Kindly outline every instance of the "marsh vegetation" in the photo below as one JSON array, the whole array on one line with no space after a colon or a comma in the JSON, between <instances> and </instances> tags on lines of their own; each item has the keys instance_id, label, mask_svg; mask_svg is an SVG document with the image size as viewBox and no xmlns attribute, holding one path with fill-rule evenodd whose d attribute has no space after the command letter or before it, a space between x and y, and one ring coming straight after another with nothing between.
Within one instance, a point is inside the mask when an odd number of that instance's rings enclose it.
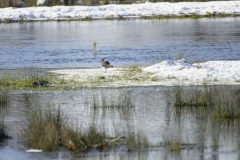
<instances>
[{"instance_id":1,"label":"marsh vegetation","mask_svg":"<svg viewBox=\"0 0 240 160\"><path fill-rule=\"evenodd\" d=\"M6 115L8 111L10 104L10 97L8 92L0 89L0 143L4 141L7 137L8 139L7 131L4 121Z\"/></svg>"},{"instance_id":2,"label":"marsh vegetation","mask_svg":"<svg viewBox=\"0 0 240 160\"><path fill-rule=\"evenodd\" d=\"M34 103L31 107L28 107L26 115L28 115L27 125L22 131L21 136L25 145L29 148L39 149L45 151L57 151L61 149L65 149L70 151L79 152L87 152L94 149L97 149L101 151L108 151L120 146L125 146L126 150L138 149L142 149L147 148L148 144L147 138L143 135L139 133L132 132L130 128L121 133L116 130L114 136L110 135L106 135L109 131L97 127L98 123L97 119L101 121L104 119L103 115L110 114L114 112L121 115L132 112L133 102L127 97L121 97L117 100L109 99L103 95L100 100L97 96L93 96L91 101L86 97L86 101L89 111L93 113L91 121L87 127L83 129L82 124L74 123L76 120L70 118L64 108L60 106L56 107L47 105L48 106L43 106L39 104ZM99 116L101 116L101 120Z\"/></svg>"},{"instance_id":3,"label":"marsh vegetation","mask_svg":"<svg viewBox=\"0 0 240 160\"><path fill-rule=\"evenodd\" d=\"M185 88L180 86L176 87L174 92L175 101L174 106L176 107L176 111L181 112L181 110L187 109L188 110L195 111L198 116L203 116L203 118L219 119L226 120L226 119L230 120L239 119L240 117L240 102L239 87L237 86L219 85L221 86L197 86L187 87Z\"/></svg>"}]
</instances>

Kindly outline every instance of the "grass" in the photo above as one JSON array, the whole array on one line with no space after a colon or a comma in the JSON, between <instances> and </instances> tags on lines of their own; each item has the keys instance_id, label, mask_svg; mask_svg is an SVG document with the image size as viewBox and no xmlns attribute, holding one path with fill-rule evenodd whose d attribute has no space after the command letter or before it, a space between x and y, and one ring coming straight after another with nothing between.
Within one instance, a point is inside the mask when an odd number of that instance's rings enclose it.
<instances>
[{"instance_id":1,"label":"grass","mask_svg":"<svg viewBox=\"0 0 240 160\"><path fill-rule=\"evenodd\" d=\"M203 15L198 14L194 13L190 14L176 15L160 15L146 16L142 16L139 18L144 19L159 19L157 20L166 19L177 19L190 18L194 19L201 18L210 18L225 17L236 17L240 16L236 14L232 14L218 13L207 13Z\"/></svg>"},{"instance_id":2,"label":"grass","mask_svg":"<svg viewBox=\"0 0 240 160\"><path fill-rule=\"evenodd\" d=\"M53 108L49 106L42 107L43 106L38 106L37 105L35 109L28 109L28 113L27 114L29 115L28 120L27 128L23 130L22 135L24 141L26 145L30 148L36 149L40 149L46 151L57 151L59 148L59 143L60 135L62 134L62 130L64 126L67 122L67 120L63 112L60 107L56 108Z\"/></svg>"},{"instance_id":3,"label":"grass","mask_svg":"<svg viewBox=\"0 0 240 160\"><path fill-rule=\"evenodd\" d=\"M125 68L124 67L122 77L123 79L129 81L127 80L139 82L140 81L145 81L149 80L150 73L143 72L142 68L141 68L137 66L130 66Z\"/></svg>"},{"instance_id":4,"label":"grass","mask_svg":"<svg viewBox=\"0 0 240 160\"><path fill-rule=\"evenodd\" d=\"M96 75L90 75L83 78L78 75L73 76L69 78L62 77L55 74L51 74L51 72L44 72L33 70L28 71L24 72L15 72L11 73L7 72L1 73L0 76L1 89L14 90L58 90L62 89L66 90L73 89L78 89L84 87L88 87L93 88L98 87L107 86L111 87L112 86L116 87L116 84L125 84L125 82L131 82L129 83L135 82L140 83L138 82L153 81L158 81L158 77L152 77L151 73L144 72L141 67L135 66L130 66L116 72L116 74L111 75L107 76L102 73L98 73L96 77Z\"/></svg>"},{"instance_id":5,"label":"grass","mask_svg":"<svg viewBox=\"0 0 240 160\"><path fill-rule=\"evenodd\" d=\"M135 104L134 101L129 94L119 95L115 95L114 97L111 93L107 94L104 92L100 94L102 96L98 97L96 93L92 95L92 99L90 101L90 106L93 111L94 109L94 113L101 113L101 119L104 120L104 116L108 114L114 113L115 116L119 114L121 117L125 117L127 120L125 121L128 121L129 117L131 117L134 111ZM129 131L133 128L129 126L131 124L127 124L128 128L127 134L125 131L126 135L122 135L118 137L121 138L120 142L116 142L115 145L117 146L121 145L125 145L127 150L129 151L136 150L145 149L149 147L149 143L147 137L139 132L135 133L137 132ZM96 118L96 115L94 115L94 118ZM113 143L111 146L114 145ZM95 120L96 119L92 120L95 121Z\"/></svg>"},{"instance_id":6,"label":"grass","mask_svg":"<svg viewBox=\"0 0 240 160\"><path fill-rule=\"evenodd\" d=\"M4 141L7 137L8 138L7 132L4 122L5 116L7 112L10 105L10 97L8 93L8 92L1 90L0 95L0 143Z\"/></svg>"},{"instance_id":7,"label":"grass","mask_svg":"<svg viewBox=\"0 0 240 160\"><path fill-rule=\"evenodd\" d=\"M105 134L98 131L96 129L94 126L90 126L86 132L81 131L80 129L75 127L71 125L63 109L59 107L55 108L56 107L47 106L43 107L37 105L35 109L29 109L28 112L29 117L28 118L27 127L23 130L21 135L26 146L30 148L43 150L44 151L58 151L62 147L72 151L79 152L84 152L94 148L101 148L101 145L96 146L97 144L101 144L104 140L106 138ZM106 147L103 144L102 147Z\"/></svg>"},{"instance_id":8,"label":"grass","mask_svg":"<svg viewBox=\"0 0 240 160\"><path fill-rule=\"evenodd\" d=\"M227 119L230 120L239 119L240 117L240 99L238 93L239 87L237 86L231 86L224 85L220 86L205 86L185 87L177 86L173 92L174 96L174 105L178 110L178 111L185 108L185 109L189 109L189 108L193 109L199 113L205 113L200 115L202 115L207 116L214 119L221 120ZM207 115L203 114L207 113ZM182 112L177 112L180 113Z\"/></svg>"},{"instance_id":9,"label":"grass","mask_svg":"<svg viewBox=\"0 0 240 160\"><path fill-rule=\"evenodd\" d=\"M172 152L177 152L181 150L182 148L182 141L180 136L176 135L169 135L165 137L164 140L164 146L169 150Z\"/></svg>"},{"instance_id":10,"label":"grass","mask_svg":"<svg viewBox=\"0 0 240 160\"><path fill-rule=\"evenodd\" d=\"M125 135L114 137L108 138L104 130L100 131L95 125L96 121L94 121L86 129L82 129L82 126L73 125L70 121L65 112L63 108L59 107L45 106L41 106L36 104L33 108L28 108L27 113L28 117L27 124L26 128L22 130L21 135L23 139L24 144L29 148L35 149L39 149L45 151L57 151L61 149L64 149L76 152L87 152L93 149L97 149L101 151L107 151L112 148L121 145L126 145L128 149L134 149L143 148L148 146L148 142L145 136L141 134L135 133L129 133L124 139ZM123 111L122 114L126 114L125 110L126 111L131 109L133 105L132 99L126 96L121 96L115 101L102 97L102 99L97 98L93 95L93 102L90 107L94 110L101 110L103 111L115 109L119 111ZM103 116L107 114L102 113ZM90 101L92 102L92 98Z\"/></svg>"},{"instance_id":11,"label":"grass","mask_svg":"<svg viewBox=\"0 0 240 160\"><path fill-rule=\"evenodd\" d=\"M126 146L128 151L135 150L145 149L149 147L149 143L147 137L145 135L141 134L139 132L137 133L129 133L126 139Z\"/></svg>"},{"instance_id":12,"label":"grass","mask_svg":"<svg viewBox=\"0 0 240 160\"><path fill-rule=\"evenodd\" d=\"M62 84L66 84L66 81L57 77L44 72L32 71L28 71L30 72L19 72L13 73L5 72L1 74L0 75L0 85L1 83L0 89L7 90L24 90L28 89L35 90L52 90L64 88L64 85Z\"/></svg>"},{"instance_id":13,"label":"grass","mask_svg":"<svg viewBox=\"0 0 240 160\"><path fill-rule=\"evenodd\" d=\"M92 105L92 108L95 110L100 108L105 110L106 109L119 109L123 110L130 109L134 107L134 104L131 98L130 98L125 95L125 96L117 98L111 97L108 101L106 97L101 97L100 101L97 97L94 96Z\"/></svg>"}]
</instances>

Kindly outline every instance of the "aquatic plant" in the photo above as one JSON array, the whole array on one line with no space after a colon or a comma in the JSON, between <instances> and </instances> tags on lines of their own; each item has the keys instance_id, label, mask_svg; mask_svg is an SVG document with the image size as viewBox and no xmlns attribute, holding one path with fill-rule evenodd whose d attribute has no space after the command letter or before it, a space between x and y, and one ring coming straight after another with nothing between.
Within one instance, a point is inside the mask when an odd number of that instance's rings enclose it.
<instances>
[{"instance_id":1,"label":"aquatic plant","mask_svg":"<svg viewBox=\"0 0 240 160\"><path fill-rule=\"evenodd\" d=\"M30 148L43 150L46 151L58 151L61 147L71 151L78 152L86 152L92 149L98 149L102 151L107 151L111 148L121 145L127 145L129 149L133 149L146 147L148 143L146 137L137 133L134 133L126 135L116 134L116 137L107 137L105 130L99 130L96 125L96 114L100 110L102 110L101 119L106 115L105 111L112 110L119 111L120 115L125 115L131 111L133 107L133 103L132 99L128 96L106 97L104 94L101 98L93 94L93 96L90 100L90 110L94 111L93 116L93 121L88 127L83 129L81 125L71 123L64 109L60 107L50 106L51 105L42 106L35 102L33 105L35 107L28 107L27 110L28 119L26 123L26 128L22 129L21 136L25 145ZM122 138L126 136L126 139Z\"/></svg>"},{"instance_id":2,"label":"aquatic plant","mask_svg":"<svg viewBox=\"0 0 240 160\"><path fill-rule=\"evenodd\" d=\"M150 145L146 136L138 132L139 133L136 133L132 132L134 133L129 133L126 138L126 146L129 151L134 150L145 149L149 147L149 145Z\"/></svg>"},{"instance_id":3,"label":"aquatic plant","mask_svg":"<svg viewBox=\"0 0 240 160\"><path fill-rule=\"evenodd\" d=\"M66 123L67 125L67 119L63 111L60 107L54 108L56 107L47 106L43 107L43 106L38 105L34 107L36 108L29 108L28 111L27 115L29 115L27 123L27 128L25 128L22 132L22 136L23 140L28 147L31 148L36 149L40 149L46 151L57 151L59 147L59 139L63 128Z\"/></svg>"},{"instance_id":4,"label":"aquatic plant","mask_svg":"<svg viewBox=\"0 0 240 160\"><path fill-rule=\"evenodd\" d=\"M1 90L0 93L0 142L3 142L7 137L8 139L7 131L4 123L4 119L9 107L10 103L10 97L8 93L8 92Z\"/></svg>"},{"instance_id":5,"label":"aquatic plant","mask_svg":"<svg viewBox=\"0 0 240 160\"><path fill-rule=\"evenodd\" d=\"M164 137L164 146L169 150L173 152L177 152L181 150L182 148L182 141L180 136L175 134L171 134Z\"/></svg>"},{"instance_id":6,"label":"aquatic plant","mask_svg":"<svg viewBox=\"0 0 240 160\"><path fill-rule=\"evenodd\" d=\"M212 118L219 119L235 119L240 118L240 103L239 98L237 93L238 89L238 87L234 86L228 86L224 85L220 86L208 86L204 85L206 86L193 86L187 87L179 86L175 87L174 94L174 106L179 110L175 110L179 112L180 114L179 109L189 109L189 108L193 109L193 108L199 113L203 112L207 112L209 114L206 114Z\"/></svg>"}]
</instances>

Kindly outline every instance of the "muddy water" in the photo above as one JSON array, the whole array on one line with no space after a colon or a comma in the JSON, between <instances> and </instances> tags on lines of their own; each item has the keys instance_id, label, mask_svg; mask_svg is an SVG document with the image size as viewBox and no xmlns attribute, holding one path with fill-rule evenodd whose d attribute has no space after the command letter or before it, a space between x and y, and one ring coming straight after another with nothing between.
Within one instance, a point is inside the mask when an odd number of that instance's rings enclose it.
<instances>
[{"instance_id":1,"label":"muddy water","mask_svg":"<svg viewBox=\"0 0 240 160\"><path fill-rule=\"evenodd\" d=\"M204 119L191 110L184 110L180 113L176 111L173 105L173 88L165 87L136 87L134 88L108 89L96 89L94 90L84 89L76 91L47 91L31 92L27 91L19 92L15 92L11 94L11 104L9 112L5 119L5 123L12 139L7 140L4 145L0 147L0 151L1 159L94 159L159 159L238 159L240 154L239 143L239 126L237 122L233 121L227 121L223 123L214 122ZM22 145L19 135L20 130L26 126L26 113L27 107L36 107L41 106L49 105L53 107L61 107L67 115L68 119L82 127L80 128L86 128L92 123L96 124L97 128L105 131L108 136L113 137L117 135L125 135L129 131L140 132L147 137L152 147L146 150L128 152L121 147L107 152L92 151L85 154L79 154L70 152L62 151L50 153L49 152L37 153L26 153L26 146ZM113 103L118 102L120 98L125 96L131 99L133 105L126 109L98 109L94 110L91 103L94 98L100 105L103 98L107 102ZM178 152L171 152L162 146L163 143L167 138L180 137L181 141L185 146Z\"/></svg>"}]
</instances>

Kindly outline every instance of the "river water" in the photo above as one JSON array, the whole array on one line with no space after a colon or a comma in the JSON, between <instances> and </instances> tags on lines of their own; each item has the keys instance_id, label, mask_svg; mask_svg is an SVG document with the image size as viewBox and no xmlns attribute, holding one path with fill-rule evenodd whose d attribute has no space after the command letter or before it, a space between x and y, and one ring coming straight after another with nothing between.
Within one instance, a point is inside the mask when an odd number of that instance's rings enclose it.
<instances>
[{"instance_id":1,"label":"river water","mask_svg":"<svg viewBox=\"0 0 240 160\"><path fill-rule=\"evenodd\" d=\"M25 159L115 159L191 159L239 159L240 152L239 145L239 135L237 123L217 125L208 121L204 121L191 112L184 113L180 117L174 110L173 104L172 87L130 87L115 89L99 89L93 90L85 89L74 91L16 91L11 93L11 102L9 112L5 119L7 129L12 139L8 139L0 148L0 160ZM130 65L149 65L169 58L173 59L181 56L190 61L227 60L225 59L240 60L240 18L219 18L203 19L159 20L145 20L135 19L123 21L109 20L57 22L36 22L0 24L0 70L23 70L31 68L39 69L74 68L96 68L100 67L99 61L104 57L116 67L122 67ZM116 132L121 133L128 128L146 135L152 145L157 147L152 147L148 150L128 152L120 149L103 152L94 151L84 154L79 154L65 151L36 153L25 153L26 147L21 144L19 133L26 123L26 107L33 106L37 103L47 105L63 107L71 119L78 122L83 127L88 127L94 120L99 128L105 129L108 135L116 137ZM99 111L94 114L85 106L91 97L100 97L104 95L116 99L124 95L134 100L134 106L131 111L124 114L116 110L106 112L103 117L103 112ZM173 153L163 147L159 147L166 139L180 135L182 143L190 145L177 153ZM92 42L97 42L96 53L93 49Z\"/></svg>"},{"instance_id":2,"label":"river water","mask_svg":"<svg viewBox=\"0 0 240 160\"><path fill-rule=\"evenodd\" d=\"M240 59L240 18L236 18L220 18L186 19L154 20L144 20L136 19L123 21L111 20L57 22L36 22L0 24L0 68L8 69L21 68L95 68L100 66L99 62L101 58L105 58L111 62L116 67L123 67L127 65L149 65L170 58L172 59L177 58L181 55L187 60L192 61L200 61L230 59ZM93 49L93 42L97 42L95 55Z\"/></svg>"}]
</instances>

